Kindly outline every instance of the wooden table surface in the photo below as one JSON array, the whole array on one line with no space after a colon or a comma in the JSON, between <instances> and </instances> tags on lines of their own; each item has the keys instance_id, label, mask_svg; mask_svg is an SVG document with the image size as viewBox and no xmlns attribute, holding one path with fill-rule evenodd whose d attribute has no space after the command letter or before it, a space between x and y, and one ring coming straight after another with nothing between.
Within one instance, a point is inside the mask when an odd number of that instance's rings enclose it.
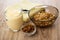
<instances>
[{"instance_id":1,"label":"wooden table surface","mask_svg":"<svg viewBox=\"0 0 60 40\"><path fill-rule=\"evenodd\" d=\"M29 37L25 35L24 34L24 33L20 31L15 33L10 30L6 27L6 24L4 20L0 20L2 23L0 25L0 40L60 40L60 30L59 32L60 28L60 17L58 17L58 18L54 24L53 26L46 28L38 28L37 26L37 33L33 36ZM1 18L1 14L0 16Z\"/></svg>"},{"instance_id":2,"label":"wooden table surface","mask_svg":"<svg viewBox=\"0 0 60 40\"><path fill-rule=\"evenodd\" d=\"M13 32L7 28L4 20L3 21L3 22L0 27L0 40L60 40L60 30L59 32L60 28L59 25L60 27L59 23L60 25L60 16L56 21L54 25L50 27L46 28L38 28L37 26L37 33L33 36L29 37L27 36L21 31L14 33L16 32Z\"/></svg>"},{"instance_id":3,"label":"wooden table surface","mask_svg":"<svg viewBox=\"0 0 60 40\"><path fill-rule=\"evenodd\" d=\"M4 18L5 18L2 13L2 11L0 11L0 40L60 40L60 17L58 17L56 21L53 25L53 26L45 28L38 28L37 26L37 33L33 36L29 37L25 35L22 31L17 32L13 32L6 27L6 24ZM0 10L2 10L3 6L4 5L0 6Z\"/></svg>"}]
</instances>

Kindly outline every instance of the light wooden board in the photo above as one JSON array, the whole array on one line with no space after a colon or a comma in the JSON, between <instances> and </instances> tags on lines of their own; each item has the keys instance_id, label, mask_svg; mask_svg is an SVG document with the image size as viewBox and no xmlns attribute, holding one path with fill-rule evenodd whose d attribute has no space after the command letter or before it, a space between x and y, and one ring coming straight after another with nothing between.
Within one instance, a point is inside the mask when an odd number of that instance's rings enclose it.
<instances>
[{"instance_id":1,"label":"light wooden board","mask_svg":"<svg viewBox=\"0 0 60 40\"><path fill-rule=\"evenodd\" d=\"M0 8L0 40L60 40L60 17L58 17L58 18L54 24L53 26L46 28L38 28L37 26L37 33L33 36L29 37L25 35L22 31L16 32L16 33L10 30L6 27L6 24L4 20L5 17L3 15L5 14L2 14L2 11L3 5L0 4L1 5ZM3 11L3 13L4 13L4 12Z\"/></svg>"},{"instance_id":2,"label":"light wooden board","mask_svg":"<svg viewBox=\"0 0 60 40\"><path fill-rule=\"evenodd\" d=\"M25 35L22 31L16 32L16 33L10 30L6 27L5 28L6 24L1 26L0 29L0 40L60 40L60 35L59 37L60 33L59 31L60 29L59 25L60 21L60 20L57 20L60 18L58 18L53 26L46 28L38 28L37 26L37 33L33 36L29 37Z\"/></svg>"}]
</instances>

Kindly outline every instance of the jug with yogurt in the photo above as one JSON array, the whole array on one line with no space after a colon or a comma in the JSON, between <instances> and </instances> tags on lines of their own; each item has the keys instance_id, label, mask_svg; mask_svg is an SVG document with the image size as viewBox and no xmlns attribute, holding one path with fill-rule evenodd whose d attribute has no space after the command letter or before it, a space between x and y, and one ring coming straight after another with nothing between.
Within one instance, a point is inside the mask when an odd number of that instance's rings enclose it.
<instances>
[{"instance_id":1,"label":"jug with yogurt","mask_svg":"<svg viewBox=\"0 0 60 40\"><path fill-rule=\"evenodd\" d=\"M21 10L17 10L13 9L15 10L11 9L13 10L7 10L6 15L6 22L8 26L8 28L9 28L14 31L16 31L20 30L21 25L22 27L23 21L23 17L21 12L19 11Z\"/></svg>"}]
</instances>

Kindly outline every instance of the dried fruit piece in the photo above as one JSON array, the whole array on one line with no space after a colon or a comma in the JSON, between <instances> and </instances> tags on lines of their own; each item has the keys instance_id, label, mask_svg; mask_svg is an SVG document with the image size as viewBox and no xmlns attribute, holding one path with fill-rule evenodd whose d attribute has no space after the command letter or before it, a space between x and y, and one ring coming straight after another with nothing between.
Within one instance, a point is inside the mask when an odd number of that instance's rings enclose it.
<instances>
[{"instance_id":1,"label":"dried fruit piece","mask_svg":"<svg viewBox=\"0 0 60 40\"><path fill-rule=\"evenodd\" d=\"M22 29L23 32L25 32L29 33L34 31L34 26L30 24L27 25L23 28Z\"/></svg>"}]
</instances>

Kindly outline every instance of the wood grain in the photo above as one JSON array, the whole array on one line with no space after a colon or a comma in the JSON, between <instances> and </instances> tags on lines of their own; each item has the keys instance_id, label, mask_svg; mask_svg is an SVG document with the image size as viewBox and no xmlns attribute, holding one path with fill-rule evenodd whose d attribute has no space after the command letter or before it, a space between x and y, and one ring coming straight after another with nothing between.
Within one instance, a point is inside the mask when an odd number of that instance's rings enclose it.
<instances>
[{"instance_id":1,"label":"wood grain","mask_svg":"<svg viewBox=\"0 0 60 40\"><path fill-rule=\"evenodd\" d=\"M19 31L19 32L14 32L8 29L6 23L5 23L5 18L4 15L2 13L5 13L2 11L3 5L0 4L1 6L0 6L0 40L60 40L60 17L58 17L58 19L56 21L52 26L46 28L39 28L39 27L37 27L37 33L36 34L30 37L26 36L22 31ZM60 16L60 15L59 16Z\"/></svg>"},{"instance_id":2,"label":"wood grain","mask_svg":"<svg viewBox=\"0 0 60 40\"><path fill-rule=\"evenodd\" d=\"M60 22L60 16L53 25L49 27L45 28L41 28L37 27L37 33L33 36L29 37L25 35L22 31L16 32L14 32L10 30L6 27L6 23L3 21L1 22L3 22L0 28L0 40L60 40L60 31L59 33L60 27L59 28L60 24L59 26Z\"/></svg>"}]
</instances>

